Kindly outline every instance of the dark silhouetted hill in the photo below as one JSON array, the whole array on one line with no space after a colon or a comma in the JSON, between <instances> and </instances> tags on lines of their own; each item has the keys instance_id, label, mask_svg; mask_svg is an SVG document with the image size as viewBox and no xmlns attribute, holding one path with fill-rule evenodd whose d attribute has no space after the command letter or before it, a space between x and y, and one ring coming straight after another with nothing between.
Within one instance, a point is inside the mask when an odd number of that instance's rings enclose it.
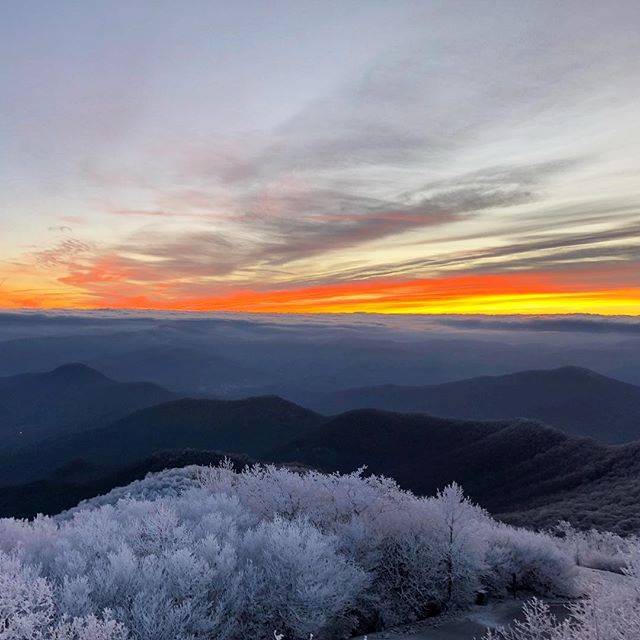
<instances>
[{"instance_id":1,"label":"dark silhouetted hill","mask_svg":"<svg viewBox=\"0 0 640 640\"><path fill-rule=\"evenodd\" d=\"M105 425L138 409L154 405L175 398L174 394L154 384L143 382L119 383L82 364L68 364L45 373L32 373L0 378L0 434L3 444L3 449L25 445L61 434Z\"/></svg>"},{"instance_id":2,"label":"dark silhouetted hill","mask_svg":"<svg viewBox=\"0 0 640 640\"><path fill-rule=\"evenodd\" d=\"M365 465L369 472L394 477L404 487L426 496L456 480L476 502L507 520L531 526L548 526L564 518L580 526L597 526L626 533L640 530L640 443L614 446L572 436L538 422L522 419L491 421L463 421L418 414L405 414L374 410L355 410L328 418L272 395L233 401L182 399L143 409L102 428L46 441L2 461L0 476L4 488L0 490L5 515L33 514L35 508L52 513L73 505L75 500L91 497L128 482L130 469L156 451L194 449L189 460L195 460L198 451L236 452L257 460L299 464L323 470L349 472Z\"/></svg>"},{"instance_id":3,"label":"dark silhouetted hill","mask_svg":"<svg viewBox=\"0 0 640 640\"><path fill-rule=\"evenodd\" d=\"M0 484L16 484L45 477L56 468L78 458L105 467L117 467L143 458L155 451L188 448L242 453L254 457L259 457L301 435L325 420L320 415L275 396L266 396L234 401L198 399L182 399L139 410L105 427L41 442L35 447L24 448L17 454L0 461Z\"/></svg>"},{"instance_id":4,"label":"dark silhouetted hill","mask_svg":"<svg viewBox=\"0 0 640 640\"><path fill-rule=\"evenodd\" d=\"M348 472L366 465L368 471L393 477L404 487L420 494L431 494L453 481L460 483L472 498L493 513L501 514L522 524L548 526L562 519L569 519L581 526L595 526L624 531L640 531L640 443L618 446L601 445L590 439L570 437L555 429L527 420L484 422L458 421L417 414L402 414L373 410L356 410L336 416L320 428L273 453L274 460L296 461L322 470ZM582 515L576 513L577 504L582 504Z\"/></svg>"},{"instance_id":5,"label":"dark silhouetted hill","mask_svg":"<svg viewBox=\"0 0 640 640\"><path fill-rule=\"evenodd\" d=\"M603 442L622 443L640 439L640 387L613 379L583 368L566 366L557 369L527 371L506 375L481 377L441 384L424 386L402 386L390 385L356 388L317 397L308 404L326 413L336 413L352 409L369 408L406 412L422 412L445 417L473 420L496 420L520 417L540 421L554 426L571 435L592 437Z\"/></svg>"}]
</instances>

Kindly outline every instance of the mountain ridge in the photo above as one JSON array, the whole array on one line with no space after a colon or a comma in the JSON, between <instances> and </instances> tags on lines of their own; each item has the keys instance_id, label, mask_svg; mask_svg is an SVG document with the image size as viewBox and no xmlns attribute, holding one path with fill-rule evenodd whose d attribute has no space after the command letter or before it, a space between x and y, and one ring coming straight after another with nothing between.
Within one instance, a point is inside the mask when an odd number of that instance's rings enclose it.
<instances>
[{"instance_id":1,"label":"mountain ridge","mask_svg":"<svg viewBox=\"0 0 640 640\"><path fill-rule=\"evenodd\" d=\"M31 444L48 438L107 424L140 408L151 406L175 398L175 394L160 386L149 382L119 382L82 363L69 363L44 372L19 374L0 378L0 432L5 450Z\"/></svg>"},{"instance_id":2,"label":"mountain ridge","mask_svg":"<svg viewBox=\"0 0 640 640\"><path fill-rule=\"evenodd\" d=\"M198 449L213 449L258 457L295 435L294 430L305 430L321 423L324 417L275 395L237 400L223 400L180 398L137 410L105 426L80 433L66 434L23 449L0 463L0 482L6 484L17 479L21 483L44 477L58 467L77 457L106 466L115 466L125 463L131 463L158 450L193 448Z\"/></svg>"},{"instance_id":3,"label":"mountain ridge","mask_svg":"<svg viewBox=\"0 0 640 640\"><path fill-rule=\"evenodd\" d=\"M555 428L529 420L479 422L455 420L417 414L400 414L376 410L355 410L332 418L323 426L271 453L272 460L299 463L326 471L351 472L366 465L368 472L393 477L403 487L424 495L430 495L454 481L460 484L468 495L488 510L518 524L550 526L563 518L585 527L597 526L625 533L640 531L640 442L615 446L599 443L590 438L569 436ZM608 491L601 491L588 508L584 508L593 487L613 487ZM552 508L555 503L566 505L563 511ZM576 504L584 505L579 511L574 508Z\"/></svg>"},{"instance_id":4,"label":"mountain ridge","mask_svg":"<svg viewBox=\"0 0 640 640\"><path fill-rule=\"evenodd\" d=\"M568 434L554 426L524 418L475 420L440 417L423 413L389 411L378 409L354 409L329 417L272 394L235 400L176 398L135 410L96 429L75 433L58 433L0 459L0 480L32 504L49 500L51 509L65 501L55 495L51 487L69 487L70 495L89 497L92 490L109 485L95 482L96 475L112 478L160 451L214 451L242 455L264 462L295 463L328 471L349 472L366 465L368 472L394 477L401 486L421 494L430 494L456 480L473 499L511 522L547 526L560 516L588 526L596 525L626 532L640 530L640 488L636 488L640 470L640 443L610 446L587 437ZM68 364L44 375L65 381L91 379L91 384L120 384L81 364ZM609 384L605 376L578 367L563 367L553 372L564 381L567 377ZM512 374L518 380L539 376L539 371ZM4 505L15 504L4 486ZM41 380L38 374L29 374L21 380ZM593 504L586 505L590 494L595 496ZM551 377L541 372L546 382Z\"/></svg>"},{"instance_id":5,"label":"mountain ridge","mask_svg":"<svg viewBox=\"0 0 640 640\"><path fill-rule=\"evenodd\" d=\"M610 378L587 368L568 365L552 369L534 369L496 376L483 376L432 385L382 385L353 388L309 398L308 406L327 413L337 413L356 408L374 408L401 412L424 413L457 419L494 420L522 417L550 424L571 435L591 437L610 444L628 442L640 439L640 386Z\"/></svg>"}]
</instances>

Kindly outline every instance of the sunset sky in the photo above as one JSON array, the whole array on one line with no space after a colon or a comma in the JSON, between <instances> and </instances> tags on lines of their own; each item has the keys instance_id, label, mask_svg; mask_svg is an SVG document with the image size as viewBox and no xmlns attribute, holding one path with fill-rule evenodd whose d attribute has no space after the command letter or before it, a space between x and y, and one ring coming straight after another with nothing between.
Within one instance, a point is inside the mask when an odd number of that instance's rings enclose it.
<instances>
[{"instance_id":1,"label":"sunset sky","mask_svg":"<svg viewBox=\"0 0 640 640\"><path fill-rule=\"evenodd\" d=\"M339 1L214 2L184 1L83 2L7 0L0 7L0 308L136 308L270 312L525 313L640 314L640 1L621 2Z\"/></svg>"}]
</instances>

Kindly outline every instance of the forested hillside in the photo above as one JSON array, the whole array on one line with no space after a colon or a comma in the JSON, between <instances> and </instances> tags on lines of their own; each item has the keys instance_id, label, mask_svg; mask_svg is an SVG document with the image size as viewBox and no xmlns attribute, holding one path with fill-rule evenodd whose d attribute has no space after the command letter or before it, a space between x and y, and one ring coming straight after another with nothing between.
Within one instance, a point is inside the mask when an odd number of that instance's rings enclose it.
<instances>
[{"instance_id":1,"label":"forested hillside","mask_svg":"<svg viewBox=\"0 0 640 640\"><path fill-rule=\"evenodd\" d=\"M3 450L32 444L67 433L98 428L141 408L150 406L176 398L175 394L157 385L146 382L117 382L82 364L68 364L45 373L32 373L0 378L0 436Z\"/></svg>"},{"instance_id":2,"label":"forested hillside","mask_svg":"<svg viewBox=\"0 0 640 640\"><path fill-rule=\"evenodd\" d=\"M445 417L472 420L496 420L520 417L540 421L558 428L570 435L591 437L602 442L623 443L640 439L640 387L604 376L585 368L567 366L550 370L525 371L499 376L487 376L434 385L420 386L387 385L357 388L326 394L309 395L308 405L326 413L336 413L352 409L373 408L403 412L420 412Z\"/></svg>"}]
</instances>

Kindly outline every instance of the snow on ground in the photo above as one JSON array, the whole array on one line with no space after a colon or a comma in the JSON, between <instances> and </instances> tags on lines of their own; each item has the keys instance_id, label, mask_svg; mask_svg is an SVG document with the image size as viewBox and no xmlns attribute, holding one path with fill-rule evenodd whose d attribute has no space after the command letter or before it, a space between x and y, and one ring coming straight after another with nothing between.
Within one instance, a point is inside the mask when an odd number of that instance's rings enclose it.
<instances>
[{"instance_id":1,"label":"snow on ground","mask_svg":"<svg viewBox=\"0 0 640 640\"><path fill-rule=\"evenodd\" d=\"M469 640L480 639L487 630L509 625L516 619L520 619L523 605L526 599L517 599L493 600L484 606L476 606L457 616L434 618L422 622L368 635L368 640ZM581 585L585 592L594 585L617 585L621 582L631 581L631 578L616 573L579 567L579 573ZM565 604L570 600L559 598L552 600L544 600L550 604L552 612L560 619L566 616Z\"/></svg>"},{"instance_id":2,"label":"snow on ground","mask_svg":"<svg viewBox=\"0 0 640 640\"><path fill-rule=\"evenodd\" d=\"M391 630L384 631L368 635L368 640L467 640L480 639L488 629L495 629L501 626L507 626L519 617L525 600L519 598L495 601L483 606L476 606L456 617L436 618ZM564 610L564 601L549 601L555 614L562 617Z\"/></svg>"}]
</instances>

